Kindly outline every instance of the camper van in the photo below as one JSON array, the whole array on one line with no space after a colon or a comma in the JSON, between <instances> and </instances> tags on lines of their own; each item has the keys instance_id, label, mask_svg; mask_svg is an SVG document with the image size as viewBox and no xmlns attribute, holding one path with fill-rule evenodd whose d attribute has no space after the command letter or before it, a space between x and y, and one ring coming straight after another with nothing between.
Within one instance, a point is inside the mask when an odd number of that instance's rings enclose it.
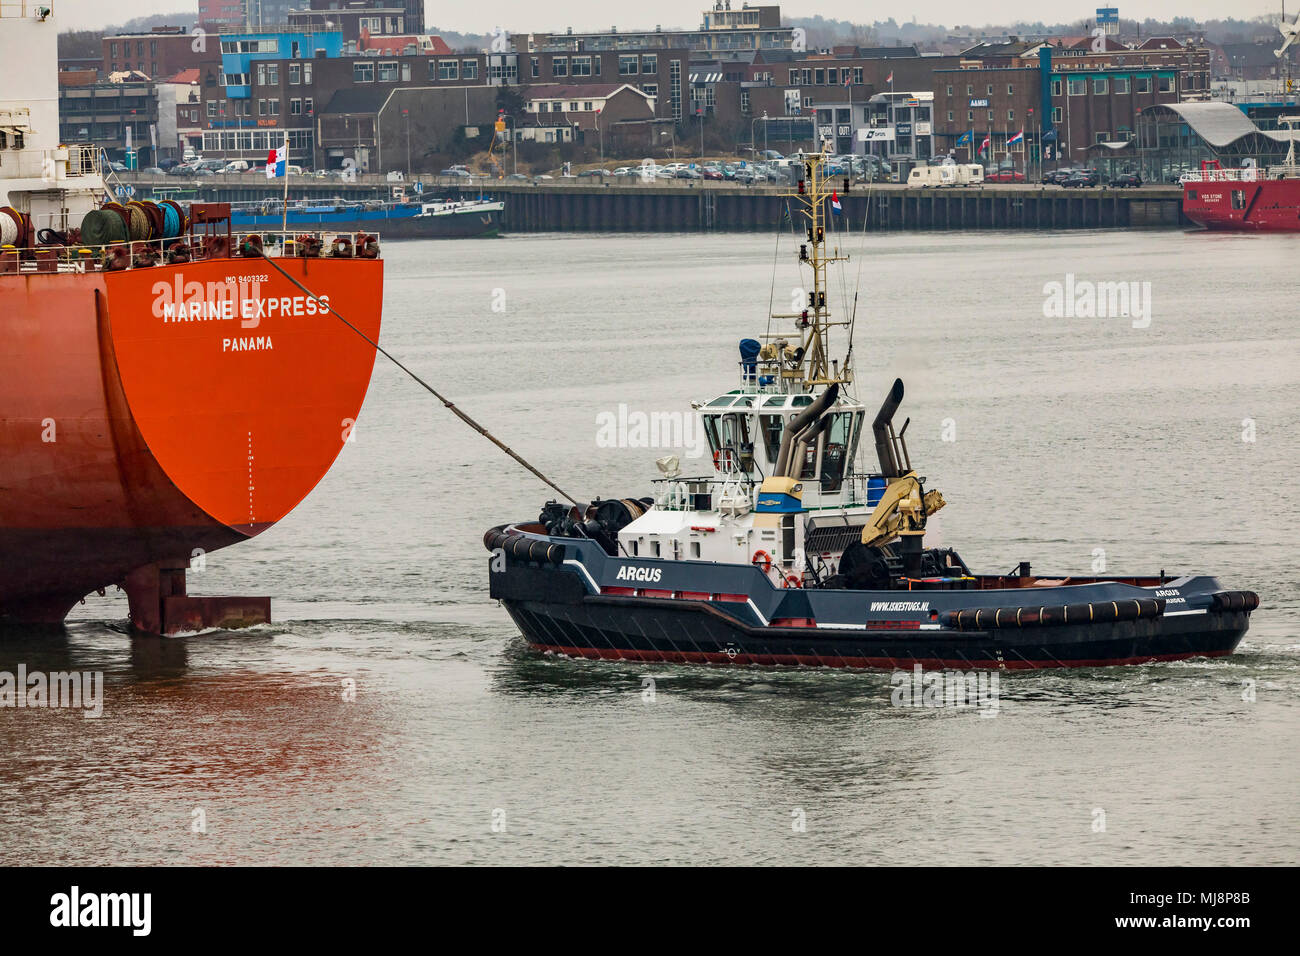
<instances>
[{"instance_id":1,"label":"camper van","mask_svg":"<svg viewBox=\"0 0 1300 956\"><path fill-rule=\"evenodd\" d=\"M939 166L922 166L913 168L908 177L907 188L938 187L948 187L958 185L959 181L956 165L941 165Z\"/></svg>"},{"instance_id":2,"label":"camper van","mask_svg":"<svg viewBox=\"0 0 1300 956\"><path fill-rule=\"evenodd\" d=\"M916 167L911 170L907 182L908 188L935 187L949 187L973 185L978 186L984 182L984 167L978 164L960 164L946 163L941 165Z\"/></svg>"}]
</instances>

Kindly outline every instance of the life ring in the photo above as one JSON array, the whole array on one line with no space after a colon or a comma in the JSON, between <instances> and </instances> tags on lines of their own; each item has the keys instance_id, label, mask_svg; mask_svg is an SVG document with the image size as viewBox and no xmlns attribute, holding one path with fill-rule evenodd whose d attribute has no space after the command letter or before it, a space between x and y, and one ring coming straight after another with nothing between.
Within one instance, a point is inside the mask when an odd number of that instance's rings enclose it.
<instances>
[{"instance_id":1,"label":"life ring","mask_svg":"<svg viewBox=\"0 0 1300 956\"><path fill-rule=\"evenodd\" d=\"M772 564L771 556L765 550L757 550L751 558L752 563L765 573L771 570Z\"/></svg>"},{"instance_id":2,"label":"life ring","mask_svg":"<svg viewBox=\"0 0 1300 956\"><path fill-rule=\"evenodd\" d=\"M346 236L339 236L334 239L332 246L332 255L336 257L352 257L353 251L352 240Z\"/></svg>"},{"instance_id":3,"label":"life ring","mask_svg":"<svg viewBox=\"0 0 1300 956\"><path fill-rule=\"evenodd\" d=\"M713 454L713 461L716 469L720 471L733 467L735 463L735 453L733 449L729 448L725 448L717 450ZM723 462L726 462L725 467Z\"/></svg>"},{"instance_id":4,"label":"life ring","mask_svg":"<svg viewBox=\"0 0 1300 956\"><path fill-rule=\"evenodd\" d=\"M799 576L792 573L785 576L783 583L785 588L802 588L802 578Z\"/></svg>"}]
</instances>

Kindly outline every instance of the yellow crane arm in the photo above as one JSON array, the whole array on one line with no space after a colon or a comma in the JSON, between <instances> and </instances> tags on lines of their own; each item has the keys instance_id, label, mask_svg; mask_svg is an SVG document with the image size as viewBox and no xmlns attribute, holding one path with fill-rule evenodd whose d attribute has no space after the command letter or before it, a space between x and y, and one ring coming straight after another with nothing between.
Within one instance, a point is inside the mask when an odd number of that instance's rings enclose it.
<instances>
[{"instance_id":1,"label":"yellow crane arm","mask_svg":"<svg viewBox=\"0 0 1300 956\"><path fill-rule=\"evenodd\" d=\"M922 494L922 485L914 471L890 481L862 533L862 544L869 546L882 546L902 535L923 535L926 517L940 510L946 503L941 493L935 489Z\"/></svg>"}]
</instances>

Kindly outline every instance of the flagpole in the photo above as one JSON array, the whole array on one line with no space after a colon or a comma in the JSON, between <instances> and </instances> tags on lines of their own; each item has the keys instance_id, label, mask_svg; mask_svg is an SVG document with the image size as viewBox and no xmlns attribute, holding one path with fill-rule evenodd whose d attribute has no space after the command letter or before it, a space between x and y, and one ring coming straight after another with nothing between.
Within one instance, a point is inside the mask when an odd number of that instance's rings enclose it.
<instances>
[{"instance_id":1,"label":"flagpole","mask_svg":"<svg viewBox=\"0 0 1300 956\"><path fill-rule=\"evenodd\" d=\"M283 197L282 216L282 233L287 233L287 202L289 178L289 162L288 164L289 155L287 129L285 129L283 145L285 158L285 180ZM282 234L282 243L285 237Z\"/></svg>"}]
</instances>

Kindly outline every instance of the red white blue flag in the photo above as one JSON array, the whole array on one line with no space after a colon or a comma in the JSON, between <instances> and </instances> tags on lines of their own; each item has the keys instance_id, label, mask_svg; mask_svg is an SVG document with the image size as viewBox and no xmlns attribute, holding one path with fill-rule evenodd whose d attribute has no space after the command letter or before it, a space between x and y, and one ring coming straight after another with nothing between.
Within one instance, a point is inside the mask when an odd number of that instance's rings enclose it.
<instances>
[{"instance_id":1,"label":"red white blue flag","mask_svg":"<svg viewBox=\"0 0 1300 956\"><path fill-rule=\"evenodd\" d=\"M1007 146L1010 147L1022 143L1024 138L1024 134L1023 129L1007 139Z\"/></svg>"},{"instance_id":2,"label":"red white blue flag","mask_svg":"<svg viewBox=\"0 0 1300 956\"><path fill-rule=\"evenodd\" d=\"M285 176L287 172L287 146L281 146L273 149L269 152L266 167L266 178L271 179Z\"/></svg>"},{"instance_id":3,"label":"red white blue flag","mask_svg":"<svg viewBox=\"0 0 1300 956\"><path fill-rule=\"evenodd\" d=\"M831 205L832 213L835 215L842 215L842 207L838 197L837 191L833 191L832 201Z\"/></svg>"}]
</instances>

